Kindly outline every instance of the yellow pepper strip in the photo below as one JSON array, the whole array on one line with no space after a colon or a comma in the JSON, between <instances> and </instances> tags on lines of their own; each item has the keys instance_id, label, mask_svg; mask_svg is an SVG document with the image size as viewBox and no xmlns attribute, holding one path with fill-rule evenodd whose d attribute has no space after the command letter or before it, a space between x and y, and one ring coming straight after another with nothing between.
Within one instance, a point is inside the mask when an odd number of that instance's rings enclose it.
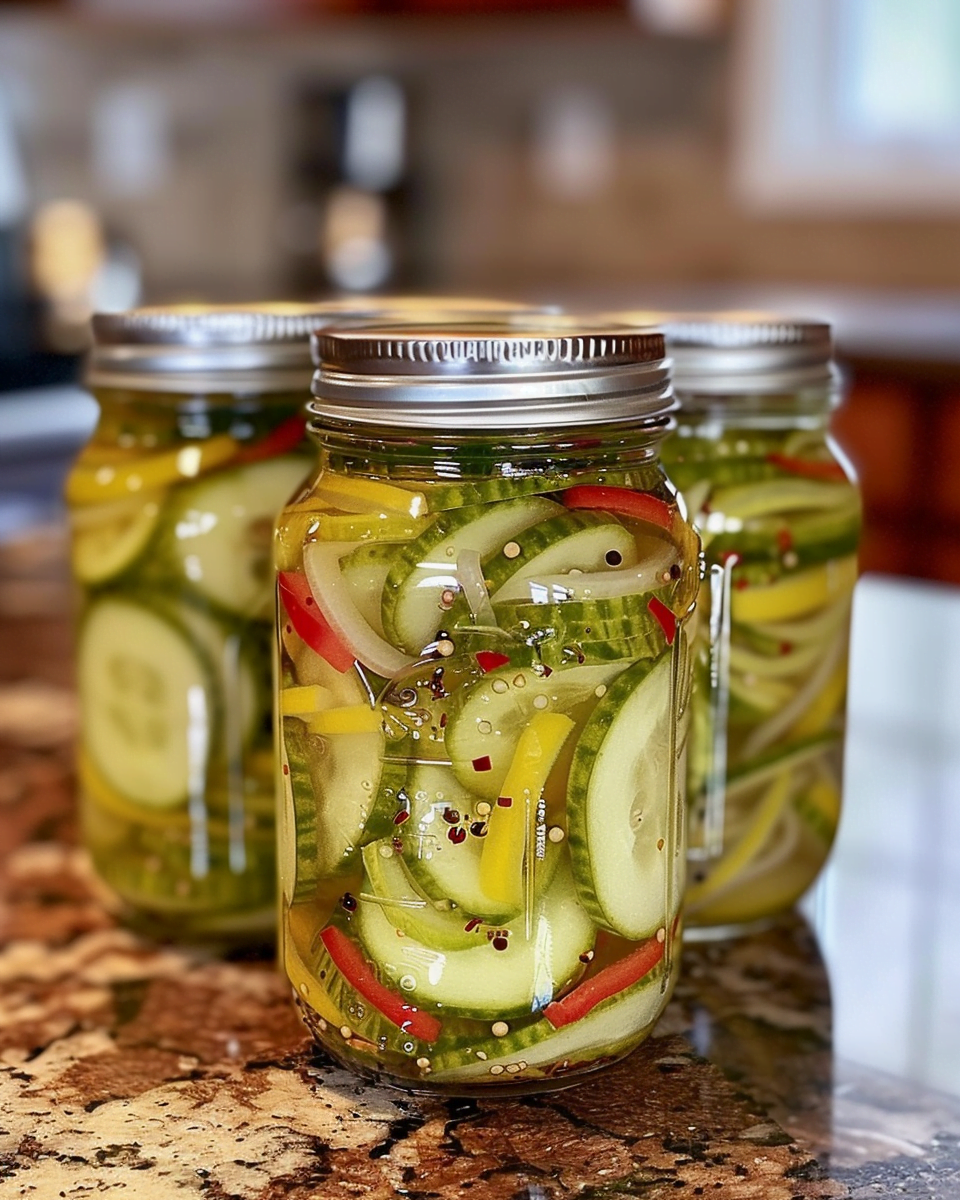
<instances>
[{"instance_id":1,"label":"yellow pepper strip","mask_svg":"<svg viewBox=\"0 0 960 1200\"><path fill-rule=\"evenodd\" d=\"M304 716L316 714L325 709L331 709L332 692L321 685L306 685L285 688L280 693L280 713L285 716Z\"/></svg>"},{"instance_id":2,"label":"yellow pepper strip","mask_svg":"<svg viewBox=\"0 0 960 1200\"><path fill-rule=\"evenodd\" d=\"M405 541L417 536L431 524L432 517L416 517L388 512L378 512L345 516L325 514L319 515L316 533L317 539L331 541L382 542Z\"/></svg>"},{"instance_id":3,"label":"yellow pepper strip","mask_svg":"<svg viewBox=\"0 0 960 1200\"><path fill-rule=\"evenodd\" d=\"M827 846L831 844L836 831L839 819L841 800L838 789L824 778L816 782L805 792L796 798L794 807L798 815L817 838Z\"/></svg>"},{"instance_id":4,"label":"yellow pepper strip","mask_svg":"<svg viewBox=\"0 0 960 1200\"><path fill-rule=\"evenodd\" d=\"M134 460L127 464L107 465L79 464L68 477L65 494L68 503L80 505L100 503L167 487L175 483L194 478L229 462L240 449L239 442L227 435L218 435L205 440L187 443L177 448Z\"/></svg>"},{"instance_id":5,"label":"yellow pepper strip","mask_svg":"<svg viewBox=\"0 0 960 1200\"><path fill-rule=\"evenodd\" d=\"M566 739L574 726L573 720L564 714L538 710L521 735L501 789L501 795L491 813L481 856L479 879L482 889L491 899L515 906L522 904L524 896L524 862L533 846L533 819L544 785ZM532 861L527 861L528 870L532 868Z\"/></svg>"},{"instance_id":6,"label":"yellow pepper strip","mask_svg":"<svg viewBox=\"0 0 960 1200\"><path fill-rule=\"evenodd\" d=\"M322 735L352 734L380 732L382 724L382 714L364 705L355 705L328 709L311 717L307 722L307 727L311 733Z\"/></svg>"},{"instance_id":7,"label":"yellow pepper strip","mask_svg":"<svg viewBox=\"0 0 960 1200\"><path fill-rule=\"evenodd\" d=\"M789 800L792 775L790 771L784 771L774 781L755 809L751 822L739 840L725 855L720 858L704 880L690 884L687 889L685 906L688 913L703 907L715 896L726 888L757 856L769 839Z\"/></svg>"},{"instance_id":8,"label":"yellow pepper strip","mask_svg":"<svg viewBox=\"0 0 960 1200\"><path fill-rule=\"evenodd\" d=\"M292 512L288 509L282 514L275 532L273 554L275 568L279 571L292 571L300 568L303 547L306 541L315 537L317 533L319 518L315 512Z\"/></svg>"},{"instance_id":9,"label":"yellow pepper strip","mask_svg":"<svg viewBox=\"0 0 960 1200\"><path fill-rule=\"evenodd\" d=\"M852 590L857 578L857 564L856 555L794 573L771 584L749 586L742 589L734 588L731 599L732 620L739 622L762 622L787 620L816 610Z\"/></svg>"},{"instance_id":10,"label":"yellow pepper strip","mask_svg":"<svg viewBox=\"0 0 960 1200\"><path fill-rule=\"evenodd\" d=\"M847 681L847 661L840 661L826 685L813 701L791 731L791 738L801 738L824 732L843 704L846 695Z\"/></svg>"},{"instance_id":11,"label":"yellow pepper strip","mask_svg":"<svg viewBox=\"0 0 960 1200\"><path fill-rule=\"evenodd\" d=\"M425 516L428 510L426 498L422 492L363 478L328 475L323 475L313 489L313 498L348 513L369 514L379 512L404 515L415 518Z\"/></svg>"}]
</instances>

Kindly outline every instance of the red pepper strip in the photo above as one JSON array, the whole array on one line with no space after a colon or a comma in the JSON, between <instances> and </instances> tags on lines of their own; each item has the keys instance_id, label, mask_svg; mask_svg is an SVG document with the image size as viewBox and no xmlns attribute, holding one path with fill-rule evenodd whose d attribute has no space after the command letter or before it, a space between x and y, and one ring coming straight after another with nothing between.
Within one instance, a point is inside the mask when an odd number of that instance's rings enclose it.
<instances>
[{"instance_id":1,"label":"red pepper strip","mask_svg":"<svg viewBox=\"0 0 960 1200\"><path fill-rule=\"evenodd\" d=\"M388 1020L404 1032L431 1044L439 1038L442 1028L439 1020L409 1004L403 997L382 985L364 958L360 948L338 928L329 925L321 932L320 939L337 968L352 987L382 1014Z\"/></svg>"},{"instance_id":2,"label":"red pepper strip","mask_svg":"<svg viewBox=\"0 0 960 1200\"><path fill-rule=\"evenodd\" d=\"M676 633L677 619L674 613L657 597L653 595L648 602L648 610L662 628L668 644L672 645L675 639Z\"/></svg>"},{"instance_id":3,"label":"red pepper strip","mask_svg":"<svg viewBox=\"0 0 960 1200\"><path fill-rule=\"evenodd\" d=\"M544 1016L555 1029L559 1029L584 1017L599 1004L643 979L662 960L665 944L653 936L624 958L599 971L596 975L582 983L561 1000L552 1002L544 1011Z\"/></svg>"},{"instance_id":4,"label":"red pepper strip","mask_svg":"<svg viewBox=\"0 0 960 1200\"><path fill-rule=\"evenodd\" d=\"M594 485L581 485L565 490L562 495L563 503L571 508L601 509L613 513L629 516L655 525L668 531L674 530L675 512L670 505L651 495L617 487Z\"/></svg>"},{"instance_id":5,"label":"red pepper strip","mask_svg":"<svg viewBox=\"0 0 960 1200\"><path fill-rule=\"evenodd\" d=\"M339 672L345 673L353 667L355 659L353 654L344 644L330 626L316 604L306 577L298 572L281 572L278 576L279 593L288 616L295 631L310 648Z\"/></svg>"},{"instance_id":6,"label":"red pepper strip","mask_svg":"<svg viewBox=\"0 0 960 1200\"><path fill-rule=\"evenodd\" d=\"M476 653L475 658L481 670L485 673L504 665L508 664L510 660L508 656L498 652L490 651L481 651Z\"/></svg>"},{"instance_id":7,"label":"red pepper strip","mask_svg":"<svg viewBox=\"0 0 960 1200\"><path fill-rule=\"evenodd\" d=\"M233 462L243 464L260 461L282 455L295 450L303 440L306 428L306 418L298 414L287 419L259 441L243 449L235 458Z\"/></svg>"},{"instance_id":8,"label":"red pepper strip","mask_svg":"<svg viewBox=\"0 0 960 1200\"><path fill-rule=\"evenodd\" d=\"M766 456L766 462L788 473L815 479L847 482L846 474L839 463L800 459L776 453L771 453Z\"/></svg>"}]
</instances>

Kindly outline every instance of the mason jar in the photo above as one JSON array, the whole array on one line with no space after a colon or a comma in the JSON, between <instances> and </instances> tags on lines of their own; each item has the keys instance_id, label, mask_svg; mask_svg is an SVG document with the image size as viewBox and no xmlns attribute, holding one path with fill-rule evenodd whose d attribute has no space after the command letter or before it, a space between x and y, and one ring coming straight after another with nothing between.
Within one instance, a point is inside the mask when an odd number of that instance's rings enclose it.
<instances>
[{"instance_id":1,"label":"mason jar","mask_svg":"<svg viewBox=\"0 0 960 1200\"><path fill-rule=\"evenodd\" d=\"M68 477L73 570L81 595L77 656L81 719L79 771L83 836L98 873L121 896L130 918L161 934L188 936L268 934L275 920L274 764L271 715L270 647L273 618L272 533L275 516L308 474L303 409L310 381L309 335L317 323L315 308L295 304L235 308L159 307L96 317L87 381L100 406L99 426Z\"/></svg>"},{"instance_id":2,"label":"mason jar","mask_svg":"<svg viewBox=\"0 0 960 1200\"><path fill-rule=\"evenodd\" d=\"M661 334L532 323L529 331L509 325L331 330L318 334L309 429L318 454L315 474L278 524L278 717L283 961L307 1026L332 1056L365 1076L452 1094L554 1088L627 1053L648 1034L670 995L678 964L679 908L684 876L684 738L690 686L688 624L699 586L699 546L658 463L659 444L673 424L669 376Z\"/></svg>"},{"instance_id":3,"label":"mason jar","mask_svg":"<svg viewBox=\"0 0 960 1200\"><path fill-rule=\"evenodd\" d=\"M737 932L792 906L815 879L828 855L839 820L850 617L861 523L861 502L852 469L828 433L831 414L841 398L828 324L748 314L721 314L710 318L668 318L664 323L680 409L676 433L664 444L663 461L702 537L707 571L696 659L691 743L688 763L689 863L685 913L688 931Z\"/></svg>"}]
</instances>

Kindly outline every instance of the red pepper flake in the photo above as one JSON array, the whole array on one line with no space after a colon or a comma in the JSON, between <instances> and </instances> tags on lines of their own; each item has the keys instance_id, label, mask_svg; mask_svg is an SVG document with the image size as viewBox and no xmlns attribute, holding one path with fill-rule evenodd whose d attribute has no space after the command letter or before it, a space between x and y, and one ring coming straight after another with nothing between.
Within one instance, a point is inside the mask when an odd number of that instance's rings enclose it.
<instances>
[{"instance_id":1,"label":"red pepper flake","mask_svg":"<svg viewBox=\"0 0 960 1200\"><path fill-rule=\"evenodd\" d=\"M394 849L397 853L402 853L404 848L404 844L401 838L395 836L392 840L392 845Z\"/></svg>"},{"instance_id":2,"label":"red pepper flake","mask_svg":"<svg viewBox=\"0 0 960 1200\"><path fill-rule=\"evenodd\" d=\"M476 917L470 919L464 927L464 931L468 933L472 932L482 925L482 919Z\"/></svg>"},{"instance_id":3,"label":"red pepper flake","mask_svg":"<svg viewBox=\"0 0 960 1200\"><path fill-rule=\"evenodd\" d=\"M284 775L287 776L289 775L289 767L287 764L283 764L282 770Z\"/></svg>"},{"instance_id":4,"label":"red pepper flake","mask_svg":"<svg viewBox=\"0 0 960 1200\"><path fill-rule=\"evenodd\" d=\"M409 811L401 810L394 818L394 824L399 826L408 820L410 816Z\"/></svg>"},{"instance_id":5,"label":"red pepper flake","mask_svg":"<svg viewBox=\"0 0 960 1200\"><path fill-rule=\"evenodd\" d=\"M777 531L776 538L778 547L783 554L792 549L793 545L793 535L789 529L784 528Z\"/></svg>"},{"instance_id":6,"label":"red pepper flake","mask_svg":"<svg viewBox=\"0 0 960 1200\"><path fill-rule=\"evenodd\" d=\"M791 653L793 649L792 643L784 641L779 644L779 651L781 655L787 655Z\"/></svg>"},{"instance_id":7,"label":"red pepper flake","mask_svg":"<svg viewBox=\"0 0 960 1200\"><path fill-rule=\"evenodd\" d=\"M440 713L439 724L440 728L445 728L447 723L447 712Z\"/></svg>"},{"instance_id":8,"label":"red pepper flake","mask_svg":"<svg viewBox=\"0 0 960 1200\"><path fill-rule=\"evenodd\" d=\"M442 819L447 823L452 825L457 824L460 820L460 813L456 810L455 810L448 807L443 810Z\"/></svg>"},{"instance_id":9,"label":"red pepper flake","mask_svg":"<svg viewBox=\"0 0 960 1200\"><path fill-rule=\"evenodd\" d=\"M499 935L493 938L492 941L493 948L499 951L505 951L508 947L509 943L507 938Z\"/></svg>"},{"instance_id":10,"label":"red pepper flake","mask_svg":"<svg viewBox=\"0 0 960 1200\"><path fill-rule=\"evenodd\" d=\"M672 645L675 639L677 622L675 614L655 595L649 601L647 606L650 613L661 627L665 635L668 644Z\"/></svg>"},{"instance_id":11,"label":"red pepper flake","mask_svg":"<svg viewBox=\"0 0 960 1200\"><path fill-rule=\"evenodd\" d=\"M486 772L492 770L492 764L489 756L485 755L472 760L472 767L477 772Z\"/></svg>"},{"instance_id":12,"label":"red pepper flake","mask_svg":"<svg viewBox=\"0 0 960 1200\"><path fill-rule=\"evenodd\" d=\"M541 664L543 669L543 677L546 678L553 674L553 669L546 664Z\"/></svg>"},{"instance_id":13,"label":"red pepper flake","mask_svg":"<svg viewBox=\"0 0 960 1200\"><path fill-rule=\"evenodd\" d=\"M513 801L511 797L502 796L497 798L497 806L503 808L508 808L512 807Z\"/></svg>"},{"instance_id":14,"label":"red pepper flake","mask_svg":"<svg viewBox=\"0 0 960 1200\"><path fill-rule=\"evenodd\" d=\"M508 656L498 652L490 651L481 651L476 653L475 658L482 671L486 673L500 667L508 664L510 660Z\"/></svg>"},{"instance_id":15,"label":"red pepper flake","mask_svg":"<svg viewBox=\"0 0 960 1200\"><path fill-rule=\"evenodd\" d=\"M746 589L749 585L747 579L741 577L737 579L734 583L734 587L738 590L742 590Z\"/></svg>"},{"instance_id":16,"label":"red pepper flake","mask_svg":"<svg viewBox=\"0 0 960 1200\"><path fill-rule=\"evenodd\" d=\"M460 844L466 840L467 832L459 826L449 828L447 836L449 840L454 844Z\"/></svg>"}]
</instances>

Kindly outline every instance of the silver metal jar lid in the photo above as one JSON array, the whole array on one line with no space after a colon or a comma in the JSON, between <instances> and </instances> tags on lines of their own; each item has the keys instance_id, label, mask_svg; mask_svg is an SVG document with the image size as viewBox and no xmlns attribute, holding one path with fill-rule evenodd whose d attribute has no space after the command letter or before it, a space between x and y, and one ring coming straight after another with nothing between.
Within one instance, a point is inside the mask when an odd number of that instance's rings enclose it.
<instances>
[{"instance_id":1,"label":"silver metal jar lid","mask_svg":"<svg viewBox=\"0 0 960 1200\"><path fill-rule=\"evenodd\" d=\"M96 314L93 319L94 344L88 362L86 379L89 386L165 392L249 393L308 389L310 372L309 334L325 319L321 304L266 303L246 305L185 305L146 307L115 314Z\"/></svg>"},{"instance_id":2,"label":"silver metal jar lid","mask_svg":"<svg viewBox=\"0 0 960 1200\"><path fill-rule=\"evenodd\" d=\"M661 322L674 365L674 384L681 401L687 393L720 395L792 393L801 390L830 388L834 382L833 347L830 324L821 321L784 318L774 314L743 312L724 312L704 315L668 315Z\"/></svg>"},{"instance_id":3,"label":"silver metal jar lid","mask_svg":"<svg viewBox=\"0 0 960 1200\"><path fill-rule=\"evenodd\" d=\"M632 421L655 421L674 409L669 369L661 333L587 324L553 316L518 322L482 322L434 327L392 326L328 329L314 335L314 354L320 366L314 377L308 412L322 421L384 427L443 430L532 429Z\"/></svg>"},{"instance_id":4,"label":"silver metal jar lid","mask_svg":"<svg viewBox=\"0 0 960 1200\"><path fill-rule=\"evenodd\" d=\"M271 302L235 305L184 305L145 307L115 314L96 314L93 319L94 344L88 362L86 377L89 386L180 393L203 392L212 393L308 391L312 367L309 334L333 322L384 320L438 319L445 313L454 316L524 313L527 306L494 299L429 296L349 296L308 303Z\"/></svg>"}]
</instances>

